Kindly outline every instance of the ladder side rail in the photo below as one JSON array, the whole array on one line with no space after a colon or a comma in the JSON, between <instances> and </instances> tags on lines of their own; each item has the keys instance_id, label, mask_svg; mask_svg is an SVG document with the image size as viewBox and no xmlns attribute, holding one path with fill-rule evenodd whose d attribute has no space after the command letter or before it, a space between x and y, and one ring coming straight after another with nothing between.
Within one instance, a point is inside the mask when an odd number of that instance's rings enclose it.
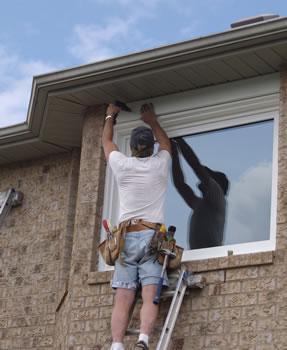
<instances>
[{"instance_id":1,"label":"ladder side rail","mask_svg":"<svg viewBox=\"0 0 287 350\"><path fill-rule=\"evenodd\" d=\"M8 215L11 208L13 204L13 195L15 191L14 189L9 189L9 191L7 191L6 195L2 201L0 211L0 229L4 223L5 220Z\"/></svg>"},{"instance_id":2,"label":"ladder side rail","mask_svg":"<svg viewBox=\"0 0 287 350\"><path fill-rule=\"evenodd\" d=\"M184 297L187 286L187 285L184 279L184 276L186 272L185 270L182 270L171 304L164 324L159 342L158 342L156 350L166 350L168 346L177 317Z\"/></svg>"},{"instance_id":3,"label":"ladder side rail","mask_svg":"<svg viewBox=\"0 0 287 350\"><path fill-rule=\"evenodd\" d=\"M14 189L9 189L8 191L4 192L0 192L0 216L5 209L6 205L6 204L13 190Z\"/></svg>"}]
</instances>

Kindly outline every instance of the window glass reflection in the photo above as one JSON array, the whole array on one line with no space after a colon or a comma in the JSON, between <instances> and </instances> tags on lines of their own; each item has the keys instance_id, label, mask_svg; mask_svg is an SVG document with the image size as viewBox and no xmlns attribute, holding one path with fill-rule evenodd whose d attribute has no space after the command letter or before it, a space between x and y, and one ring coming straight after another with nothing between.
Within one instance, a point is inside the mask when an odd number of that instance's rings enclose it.
<instances>
[{"instance_id":1,"label":"window glass reflection","mask_svg":"<svg viewBox=\"0 0 287 350\"><path fill-rule=\"evenodd\" d=\"M177 242L186 249L197 249L215 246L269 240L270 232L271 190L272 170L273 132L273 121L265 121L232 128L175 138L173 142L173 164L168 186L166 210L166 224L177 226L176 236Z\"/></svg>"}]
</instances>

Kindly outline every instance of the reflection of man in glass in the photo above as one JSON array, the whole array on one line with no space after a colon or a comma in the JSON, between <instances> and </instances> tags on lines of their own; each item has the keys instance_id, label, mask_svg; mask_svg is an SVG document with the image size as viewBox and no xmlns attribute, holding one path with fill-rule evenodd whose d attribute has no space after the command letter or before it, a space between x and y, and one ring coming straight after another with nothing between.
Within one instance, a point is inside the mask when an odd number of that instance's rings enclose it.
<instances>
[{"instance_id":1,"label":"reflection of man in glass","mask_svg":"<svg viewBox=\"0 0 287 350\"><path fill-rule=\"evenodd\" d=\"M211 170L207 167L202 165L190 146L180 137L172 140L172 153L173 157L172 166L172 174L175 187L187 204L193 211L190 220L190 224L189 241L190 249L195 249L218 246L222 245L223 239L226 208L226 201L225 197L227 193L229 185L229 181L224 173ZM181 168L178 152L178 147L187 162L191 167L200 181L198 187L202 194L202 197L198 197L193 191L185 182L184 175Z\"/></svg>"}]
</instances>

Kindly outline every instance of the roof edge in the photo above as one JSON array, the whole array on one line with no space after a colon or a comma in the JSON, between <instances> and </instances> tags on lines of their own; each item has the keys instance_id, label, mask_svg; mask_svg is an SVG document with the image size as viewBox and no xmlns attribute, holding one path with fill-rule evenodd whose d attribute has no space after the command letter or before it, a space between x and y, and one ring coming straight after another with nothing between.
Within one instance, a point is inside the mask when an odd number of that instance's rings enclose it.
<instances>
[{"instance_id":1,"label":"roof edge","mask_svg":"<svg viewBox=\"0 0 287 350\"><path fill-rule=\"evenodd\" d=\"M95 75L100 72L115 71L124 69L132 66L146 64L155 61L160 61L167 60L172 57L186 55L201 49L208 49L212 47L224 46L225 47L236 42L242 44L242 47L248 46L247 44L255 39L270 37L269 41L272 42L272 36L279 33L287 33L287 17L280 17L274 19L244 26L227 30L223 32L214 33L209 35L171 44L108 59L96 62L73 67L45 74L35 76L34 78L39 86L47 86L53 84Z\"/></svg>"},{"instance_id":2,"label":"roof edge","mask_svg":"<svg viewBox=\"0 0 287 350\"><path fill-rule=\"evenodd\" d=\"M15 125L0 129L0 140L24 139L29 136L34 137L39 135L42 122L45 105L49 92L53 90L57 90L59 85L65 83L71 87L76 86L81 79L98 76L105 78L106 73L116 78L119 74L122 75L126 72L129 74L138 70L150 70L153 62L153 67L161 67L175 59L186 56L200 53L201 57L205 57L208 50L213 50L222 54L229 52L232 46L236 47L236 50L247 49L252 46L256 38L260 44L268 43L273 44L274 38L283 37L287 40L287 17L280 17L275 19L244 26L217 33L147 50L134 53L80 66L36 76L33 79L30 99L26 122L21 124ZM42 116L35 121L35 117Z\"/></svg>"}]
</instances>

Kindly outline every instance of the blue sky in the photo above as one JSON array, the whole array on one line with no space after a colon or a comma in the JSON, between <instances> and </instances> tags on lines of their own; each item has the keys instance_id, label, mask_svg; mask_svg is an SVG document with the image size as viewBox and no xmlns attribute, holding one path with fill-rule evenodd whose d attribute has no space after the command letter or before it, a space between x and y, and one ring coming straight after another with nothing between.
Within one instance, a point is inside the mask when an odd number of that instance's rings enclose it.
<instances>
[{"instance_id":1,"label":"blue sky","mask_svg":"<svg viewBox=\"0 0 287 350\"><path fill-rule=\"evenodd\" d=\"M80 0L13 0L7 1L1 0L0 27L0 128L26 120L27 108L30 99L32 77L36 75L93 62L100 60L169 44L230 29L231 23L242 18L260 14L272 13L287 16L287 0L275 0L271 1L263 0L162 0Z\"/></svg>"}]
</instances>

